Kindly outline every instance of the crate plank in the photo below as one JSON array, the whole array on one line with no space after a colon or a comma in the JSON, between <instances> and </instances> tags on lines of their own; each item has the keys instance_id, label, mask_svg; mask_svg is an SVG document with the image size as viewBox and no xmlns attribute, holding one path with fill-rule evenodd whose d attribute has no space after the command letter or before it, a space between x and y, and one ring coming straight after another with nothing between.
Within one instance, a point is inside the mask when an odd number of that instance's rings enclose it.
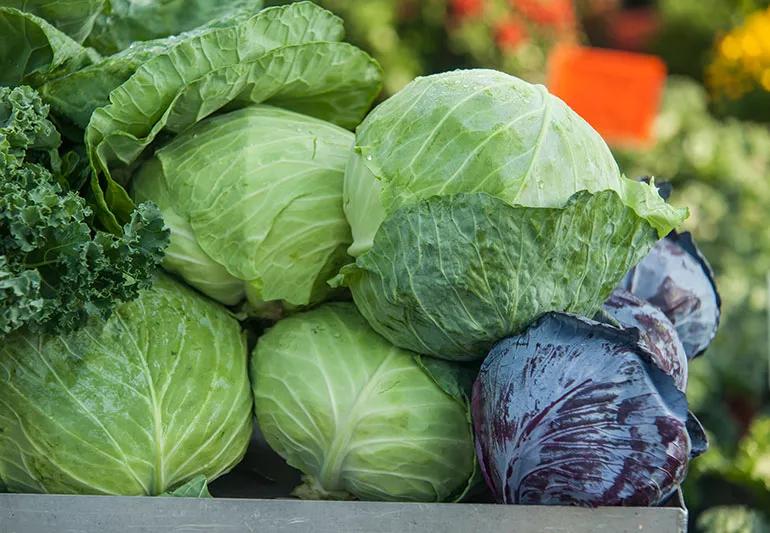
<instances>
[{"instance_id":1,"label":"crate plank","mask_svg":"<svg viewBox=\"0 0 770 533\"><path fill-rule=\"evenodd\" d=\"M269 532L284 533L312 532L317 533L406 533L429 532L452 533L456 532L491 533L616 533L627 532L682 533L686 532L687 512L676 507L642 508L614 508L586 509L567 507L512 506L481 504L417 504L366 502L333 502L286 500L204 499L0 494L0 533L148 533L152 532L197 533Z\"/></svg>"}]
</instances>

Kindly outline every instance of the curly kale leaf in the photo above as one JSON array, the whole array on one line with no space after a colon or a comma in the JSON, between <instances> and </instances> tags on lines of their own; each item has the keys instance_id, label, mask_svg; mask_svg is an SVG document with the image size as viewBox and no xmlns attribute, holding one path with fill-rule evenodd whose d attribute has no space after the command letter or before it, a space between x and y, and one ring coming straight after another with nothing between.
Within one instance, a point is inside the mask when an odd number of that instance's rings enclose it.
<instances>
[{"instance_id":1,"label":"curly kale leaf","mask_svg":"<svg viewBox=\"0 0 770 533\"><path fill-rule=\"evenodd\" d=\"M59 166L57 149L61 142L60 135L52 123L47 119L48 108L31 87L22 86L13 88L0 86L0 168L19 167L25 160L45 162L44 154L48 156L47 163L55 167Z\"/></svg>"},{"instance_id":2,"label":"curly kale leaf","mask_svg":"<svg viewBox=\"0 0 770 533\"><path fill-rule=\"evenodd\" d=\"M89 226L92 213L85 200L74 192L66 190L55 180L52 170L57 173L59 136L52 124L46 119L48 110L34 91L26 86L12 89L0 88L0 335L24 327L54 333L73 330L82 325L91 317L107 318L117 304L135 298L140 290L149 286L167 245L169 236L157 207L151 204L138 205L120 235L98 231Z\"/></svg>"}]
</instances>

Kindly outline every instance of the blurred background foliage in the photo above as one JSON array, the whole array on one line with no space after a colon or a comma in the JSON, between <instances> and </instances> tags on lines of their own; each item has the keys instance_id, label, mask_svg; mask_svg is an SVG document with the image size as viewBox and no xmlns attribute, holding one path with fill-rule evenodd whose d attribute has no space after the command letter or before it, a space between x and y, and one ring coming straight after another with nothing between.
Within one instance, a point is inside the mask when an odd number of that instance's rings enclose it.
<instances>
[{"instance_id":1,"label":"blurred background foliage","mask_svg":"<svg viewBox=\"0 0 770 533\"><path fill-rule=\"evenodd\" d=\"M620 166L630 176L652 175L675 185L674 203L688 206L692 212L687 224L714 267L723 300L723 318L720 332L707 354L693 362L688 393L692 407L711 435L712 449L693 463L684 491L694 529L712 533L770 531L770 390L768 384L770 269L770 51L770 0L316 0L345 19L349 38L378 58L386 73L385 99L416 76L453 69L480 66L503 70L534 82L546 82L549 51L558 43L577 43L656 54L666 62L670 75L665 87L651 147L614 147Z\"/></svg>"}]
</instances>

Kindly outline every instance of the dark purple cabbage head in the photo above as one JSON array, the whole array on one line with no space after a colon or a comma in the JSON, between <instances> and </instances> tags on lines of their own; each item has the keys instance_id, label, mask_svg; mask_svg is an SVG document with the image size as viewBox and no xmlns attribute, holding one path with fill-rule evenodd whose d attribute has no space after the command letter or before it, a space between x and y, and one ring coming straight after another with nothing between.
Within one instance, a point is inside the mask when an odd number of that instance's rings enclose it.
<instances>
[{"instance_id":1,"label":"dark purple cabbage head","mask_svg":"<svg viewBox=\"0 0 770 533\"><path fill-rule=\"evenodd\" d=\"M618 287L628 291L660 308L675 326L688 358L692 359L705 351L715 335L719 324L721 302L710 265L698 249L689 233L679 233L673 232L665 238L659 241L647 256L633 269L627 275Z\"/></svg>"},{"instance_id":2,"label":"dark purple cabbage head","mask_svg":"<svg viewBox=\"0 0 770 533\"><path fill-rule=\"evenodd\" d=\"M684 392L687 385L688 360L684 348L672 323L660 309L626 291L615 290L605 303L603 309L606 314L619 323L623 328L630 329L632 333L638 335L638 340L647 350L656 365L667 373L672 376L678 388Z\"/></svg>"},{"instance_id":3,"label":"dark purple cabbage head","mask_svg":"<svg viewBox=\"0 0 770 533\"><path fill-rule=\"evenodd\" d=\"M584 506L617 505L645 506L658 504L674 492L685 475L693 444L687 430L688 418L687 401L670 376L654 364L646 349L627 331L602 323L562 313L548 313L524 333L499 342L489 354L474 385L472 405L478 459L489 487L501 503L579 505Z\"/></svg>"}]
</instances>

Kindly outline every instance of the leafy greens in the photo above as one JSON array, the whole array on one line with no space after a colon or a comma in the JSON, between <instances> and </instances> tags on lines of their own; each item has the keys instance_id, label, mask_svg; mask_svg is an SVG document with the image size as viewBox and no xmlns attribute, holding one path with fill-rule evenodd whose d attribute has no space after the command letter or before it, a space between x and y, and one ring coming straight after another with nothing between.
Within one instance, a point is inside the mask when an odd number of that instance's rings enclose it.
<instances>
[{"instance_id":1,"label":"leafy greens","mask_svg":"<svg viewBox=\"0 0 770 533\"><path fill-rule=\"evenodd\" d=\"M148 287L168 241L168 234L157 208L149 204L140 205L132 214L119 236L90 229L91 211L83 198L63 187L53 172L61 166L57 150L60 143L59 134L47 118L48 109L30 87L6 88L0 90L0 334L7 334L24 326L48 332L60 332L74 329L93 316L107 318L118 303L133 299L141 289Z\"/></svg>"}]
</instances>

